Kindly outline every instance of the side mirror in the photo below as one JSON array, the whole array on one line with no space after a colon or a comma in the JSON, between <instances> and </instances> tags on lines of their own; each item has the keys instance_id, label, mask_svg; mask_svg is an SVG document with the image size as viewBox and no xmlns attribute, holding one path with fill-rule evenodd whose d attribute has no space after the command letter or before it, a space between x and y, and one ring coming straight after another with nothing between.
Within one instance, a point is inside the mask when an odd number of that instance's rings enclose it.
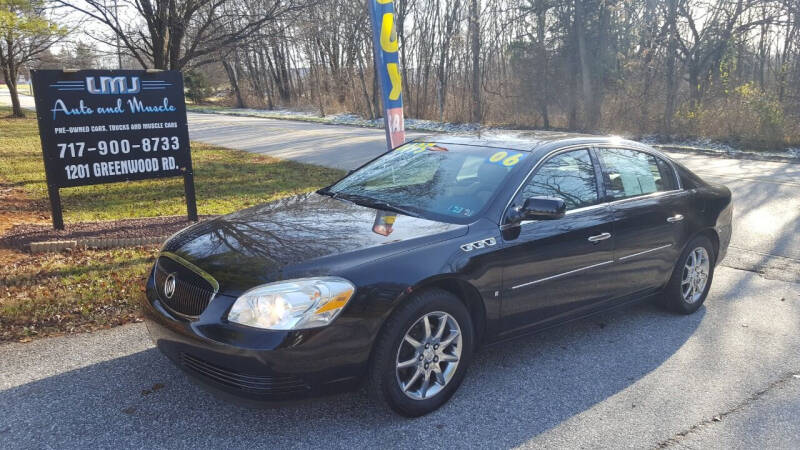
<instances>
[{"instance_id":1,"label":"side mirror","mask_svg":"<svg viewBox=\"0 0 800 450\"><path fill-rule=\"evenodd\" d=\"M566 212L566 204L563 199L551 197L529 197L524 202L522 206L514 208L511 223L518 223L525 220L553 220L563 218Z\"/></svg>"}]
</instances>

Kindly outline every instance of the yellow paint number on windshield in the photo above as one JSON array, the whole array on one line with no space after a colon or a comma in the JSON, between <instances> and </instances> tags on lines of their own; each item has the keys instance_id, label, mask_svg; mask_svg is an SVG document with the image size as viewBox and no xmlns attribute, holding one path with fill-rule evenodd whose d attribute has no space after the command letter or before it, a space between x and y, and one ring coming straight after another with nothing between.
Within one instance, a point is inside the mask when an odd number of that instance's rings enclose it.
<instances>
[{"instance_id":1,"label":"yellow paint number on windshield","mask_svg":"<svg viewBox=\"0 0 800 450\"><path fill-rule=\"evenodd\" d=\"M489 159L490 162L495 163L500 163L504 166L509 167L513 166L519 162L524 156L524 154L520 153L513 154L509 156L508 152L503 151L499 151L492 155Z\"/></svg>"},{"instance_id":2,"label":"yellow paint number on windshield","mask_svg":"<svg viewBox=\"0 0 800 450\"><path fill-rule=\"evenodd\" d=\"M507 152L501 151L500 151L491 156L489 159L490 162L498 162L502 160L508 155Z\"/></svg>"},{"instance_id":3,"label":"yellow paint number on windshield","mask_svg":"<svg viewBox=\"0 0 800 450\"><path fill-rule=\"evenodd\" d=\"M517 164L520 160L523 154L519 153L508 157L503 160L503 165L509 167Z\"/></svg>"}]
</instances>

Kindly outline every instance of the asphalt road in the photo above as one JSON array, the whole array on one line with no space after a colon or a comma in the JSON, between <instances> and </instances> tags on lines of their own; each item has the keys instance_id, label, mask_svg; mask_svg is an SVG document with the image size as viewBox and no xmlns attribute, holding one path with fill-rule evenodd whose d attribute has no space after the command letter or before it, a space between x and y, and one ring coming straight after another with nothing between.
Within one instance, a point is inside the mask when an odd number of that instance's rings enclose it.
<instances>
[{"instance_id":1,"label":"asphalt road","mask_svg":"<svg viewBox=\"0 0 800 450\"><path fill-rule=\"evenodd\" d=\"M0 346L0 447L8 449L101 447L188 448L278 448L311 447L340 448L385 447L412 448L506 448L510 447L609 448L684 446L698 448L797 447L800 404L800 353L800 285L766 279L752 272L720 268L706 304L693 316L677 316L647 304L608 313L480 352L459 392L441 410L422 418L406 420L375 406L364 393L337 396L297 405L265 410L244 408L219 400L192 384L151 346L141 323L95 333Z\"/></svg>"},{"instance_id":2,"label":"asphalt road","mask_svg":"<svg viewBox=\"0 0 800 450\"><path fill-rule=\"evenodd\" d=\"M153 348L141 323L90 334L38 340L27 344L0 344L0 448L144 447L148 448L343 447L576 447L800 448L800 235L800 165L684 155L674 155L706 178L728 184L735 194L735 235L729 256L718 271L707 304L692 316L676 316L647 304L615 311L480 352L460 390L444 408L428 416L412 420L402 419L373 405L363 392L269 410L254 410L228 404L196 387ZM319 164L350 168L381 151L383 131L295 122L190 114L190 131L193 139Z\"/></svg>"}]
</instances>

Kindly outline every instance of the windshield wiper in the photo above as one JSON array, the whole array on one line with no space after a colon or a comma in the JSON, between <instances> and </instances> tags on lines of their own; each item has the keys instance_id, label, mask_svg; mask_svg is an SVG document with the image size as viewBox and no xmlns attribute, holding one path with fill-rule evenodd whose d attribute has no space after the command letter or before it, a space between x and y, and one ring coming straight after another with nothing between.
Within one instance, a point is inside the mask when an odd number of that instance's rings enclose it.
<instances>
[{"instance_id":1,"label":"windshield wiper","mask_svg":"<svg viewBox=\"0 0 800 450\"><path fill-rule=\"evenodd\" d=\"M405 208L391 204L385 201L355 194L350 194L338 192L336 193L330 193L331 197L346 200L358 205L382 210L391 211L414 217L419 217L419 213L411 211Z\"/></svg>"}]
</instances>

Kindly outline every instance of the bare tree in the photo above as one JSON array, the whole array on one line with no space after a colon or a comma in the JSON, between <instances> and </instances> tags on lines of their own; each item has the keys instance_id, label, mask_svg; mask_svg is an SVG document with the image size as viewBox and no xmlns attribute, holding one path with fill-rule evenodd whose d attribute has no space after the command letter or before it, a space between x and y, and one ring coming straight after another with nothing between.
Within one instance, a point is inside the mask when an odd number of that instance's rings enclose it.
<instances>
[{"instance_id":1,"label":"bare tree","mask_svg":"<svg viewBox=\"0 0 800 450\"><path fill-rule=\"evenodd\" d=\"M252 34L258 33L262 27L284 15L302 8L308 4L304 1L258 0L255 9L249 1L235 2L228 0L120 0L113 2L102 0L85 0L81 3L65 0L54 0L57 4L76 10L105 25L114 37L119 39L121 46L145 68L168 69L180 70L189 64L200 65L213 61L218 54L219 49L245 39Z\"/></svg>"},{"instance_id":2,"label":"bare tree","mask_svg":"<svg viewBox=\"0 0 800 450\"><path fill-rule=\"evenodd\" d=\"M34 62L36 58L66 36L67 28L59 26L46 15L44 5L41 1L21 0L0 0L0 64L5 82L9 90L12 103L12 116L17 117L24 117L18 96L17 83L21 68Z\"/></svg>"},{"instance_id":3,"label":"bare tree","mask_svg":"<svg viewBox=\"0 0 800 450\"><path fill-rule=\"evenodd\" d=\"M655 133L669 135L700 135L761 145L800 145L800 4L793 0L397 0L396 16L406 115L415 118L621 133ZM81 11L104 24L121 45L141 66L196 70L210 60L226 70L230 105L250 107L296 107L324 113L351 112L375 119L379 110L378 81L371 62L372 38L365 2L341 0L119 0L119 13L105 0L84 0L76 6L69 0L51 0Z\"/></svg>"}]
</instances>

